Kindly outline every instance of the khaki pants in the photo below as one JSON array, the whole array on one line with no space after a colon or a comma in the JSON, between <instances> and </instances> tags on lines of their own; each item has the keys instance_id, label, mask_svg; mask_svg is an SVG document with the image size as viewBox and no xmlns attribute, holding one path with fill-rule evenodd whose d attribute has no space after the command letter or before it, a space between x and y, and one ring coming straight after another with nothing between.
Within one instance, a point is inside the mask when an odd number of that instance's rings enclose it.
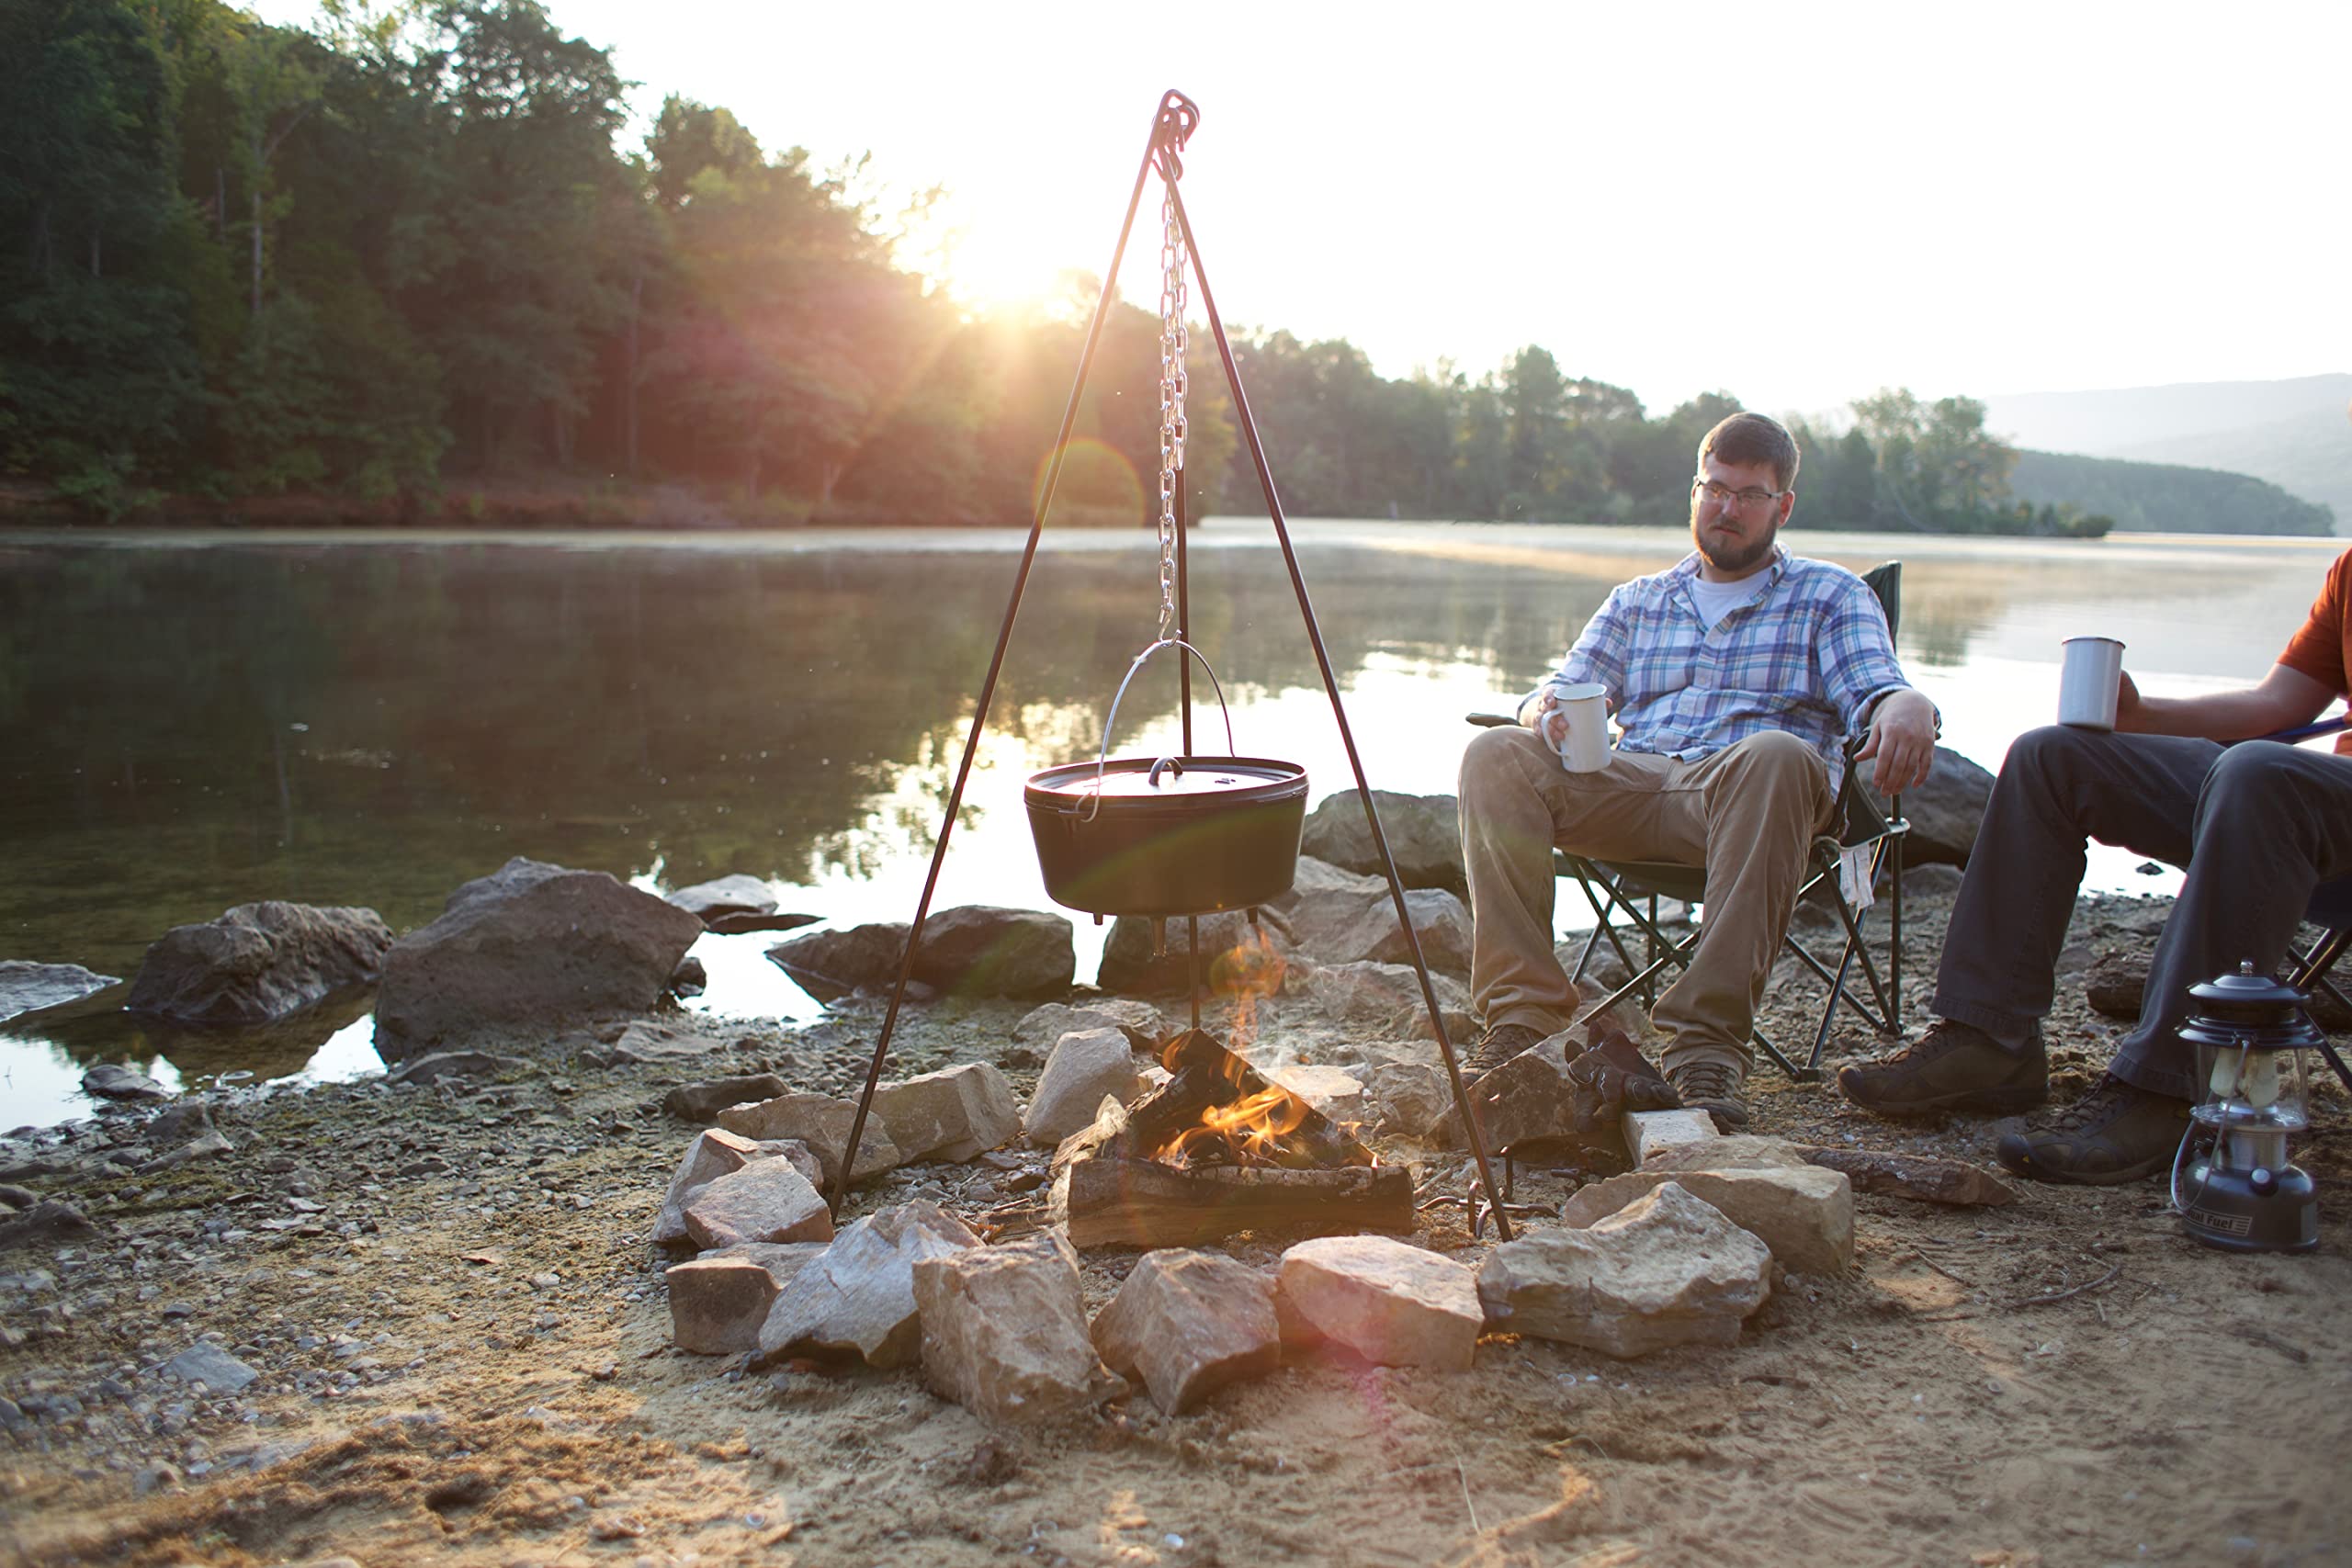
<instances>
[{"instance_id":1,"label":"khaki pants","mask_svg":"<svg viewBox=\"0 0 2352 1568\"><path fill-rule=\"evenodd\" d=\"M1530 728L1483 730L1465 750L1459 784L1460 819L1474 924L1473 1007L1488 1027L1515 1022L1553 1033L1573 1021L1577 994L1554 952L1555 846L1589 857L1704 865L1708 884L1702 933L1689 967L1659 996L1651 1019L1671 1040L1664 1054L1668 1066L1713 1060L1746 1071L1752 1060L1751 1024L1788 924L1813 838L1826 828L1835 803L1826 765L1810 745L1783 732L1763 732L1695 762L1620 750L1602 772L1574 774Z\"/></svg>"}]
</instances>

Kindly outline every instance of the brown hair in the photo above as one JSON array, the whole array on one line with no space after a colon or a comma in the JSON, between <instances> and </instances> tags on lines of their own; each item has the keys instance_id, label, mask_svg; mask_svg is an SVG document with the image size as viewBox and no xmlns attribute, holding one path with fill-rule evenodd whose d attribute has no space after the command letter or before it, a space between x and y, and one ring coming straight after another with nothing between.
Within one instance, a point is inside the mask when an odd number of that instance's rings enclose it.
<instances>
[{"instance_id":1,"label":"brown hair","mask_svg":"<svg viewBox=\"0 0 2352 1568\"><path fill-rule=\"evenodd\" d=\"M1744 411L1725 418L1707 433L1698 447L1697 460L1702 468L1711 453L1727 463L1746 465L1769 462L1774 470L1776 486L1782 491L1792 489L1801 460L1797 442L1782 425L1767 416Z\"/></svg>"}]
</instances>

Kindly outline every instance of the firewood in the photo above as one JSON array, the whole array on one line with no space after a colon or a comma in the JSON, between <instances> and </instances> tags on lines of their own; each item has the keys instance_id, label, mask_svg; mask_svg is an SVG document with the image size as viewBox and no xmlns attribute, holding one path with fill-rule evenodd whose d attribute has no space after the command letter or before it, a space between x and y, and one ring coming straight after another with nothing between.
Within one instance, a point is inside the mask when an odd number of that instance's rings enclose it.
<instances>
[{"instance_id":1,"label":"firewood","mask_svg":"<svg viewBox=\"0 0 2352 1568\"><path fill-rule=\"evenodd\" d=\"M1408 1232L1415 1227L1411 1175L1402 1168L1350 1165L1320 1171L1233 1166L1181 1168L1148 1159L1126 1158L1107 1150L1067 1163L1053 1186L1051 1213L1077 1247L1122 1245L1148 1247L1193 1245L1244 1230L1269 1229L1303 1234L1350 1233L1369 1230Z\"/></svg>"}]
</instances>

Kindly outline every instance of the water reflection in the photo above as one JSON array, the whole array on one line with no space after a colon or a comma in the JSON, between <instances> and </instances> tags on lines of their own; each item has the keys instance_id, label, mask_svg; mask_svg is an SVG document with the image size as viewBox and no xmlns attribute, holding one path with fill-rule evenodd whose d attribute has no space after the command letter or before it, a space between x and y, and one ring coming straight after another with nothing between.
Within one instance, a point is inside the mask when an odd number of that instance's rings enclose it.
<instances>
[{"instance_id":1,"label":"water reflection","mask_svg":"<svg viewBox=\"0 0 2352 1568\"><path fill-rule=\"evenodd\" d=\"M670 887L740 871L773 880L793 906L844 921L909 918L1016 570L1019 535L932 534L836 539L458 539L17 540L0 552L0 956L76 962L127 976L162 930L264 897L372 906L399 931L429 921L450 888L519 852ZM2152 690L2259 676L2311 602L2333 544L2118 540L2079 546L1792 535L1792 543L1858 568L1905 556L1903 654L1947 712L1949 739L1991 767L2014 731L2044 712L2059 637L2092 629L2124 637ZM1379 788L1450 792L1466 712L1537 681L1617 580L1671 562L1687 547L1679 530L1315 524L1299 527L1304 568L1366 770ZM1019 808L1019 783L1035 768L1093 754L1117 680L1157 627L1157 571L1150 536L1050 539L1030 583L940 891L940 902L1045 903ZM1218 520L1192 549L1193 637L1226 682L1240 750L1304 761L1318 799L1350 779L1291 585L1263 522ZM329 1039L345 1055L364 1019L322 1014L288 1037L237 1043L163 1035L117 1011L119 991L86 1014L6 1026L71 1061L157 1057L197 1077L233 1065L268 1076L301 1069ZM714 987L698 1006L805 1016L813 1008L758 956L773 937L707 938ZM1122 705L1115 752L1174 750L1180 728L1172 662L1154 660ZM26 1068L0 1097L0 1126L29 1116ZM1081 923L1081 973L1101 936Z\"/></svg>"}]
</instances>

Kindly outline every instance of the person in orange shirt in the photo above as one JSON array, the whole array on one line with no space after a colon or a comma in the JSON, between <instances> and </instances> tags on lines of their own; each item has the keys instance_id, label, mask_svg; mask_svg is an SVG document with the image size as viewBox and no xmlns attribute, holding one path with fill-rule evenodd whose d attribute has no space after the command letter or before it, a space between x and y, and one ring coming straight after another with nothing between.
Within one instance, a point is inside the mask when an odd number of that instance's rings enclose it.
<instances>
[{"instance_id":1,"label":"person in orange shirt","mask_svg":"<svg viewBox=\"0 0 2352 1568\"><path fill-rule=\"evenodd\" d=\"M2332 566L2316 603L2267 675L2253 687L2174 700L2143 695L2125 674L2113 734L2051 726L2018 737L1999 773L1950 922L1932 1006L1939 1021L1891 1057L1840 1069L1838 1086L1851 1102L1886 1115L1967 1111L2008 1114L2040 1106L2048 1094L2041 1021L2052 1003L2054 970L2093 838L2188 868L2183 887L2153 955L2140 1016L2099 1084L2075 1103L1999 1139L1996 1156L2007 1169L2046 1181L2107 1185L2136 1180L2170 1166L2198 1092L2194 1051L2176 1032L2189 1012L2188 987L2253 963L2262 974L2276 974L2315 886L2352 874L2352 729L2328 753L2254 739L2310 722L2346 690L2352 658L2352 549Z\"/></svg>"}]
</instances>

